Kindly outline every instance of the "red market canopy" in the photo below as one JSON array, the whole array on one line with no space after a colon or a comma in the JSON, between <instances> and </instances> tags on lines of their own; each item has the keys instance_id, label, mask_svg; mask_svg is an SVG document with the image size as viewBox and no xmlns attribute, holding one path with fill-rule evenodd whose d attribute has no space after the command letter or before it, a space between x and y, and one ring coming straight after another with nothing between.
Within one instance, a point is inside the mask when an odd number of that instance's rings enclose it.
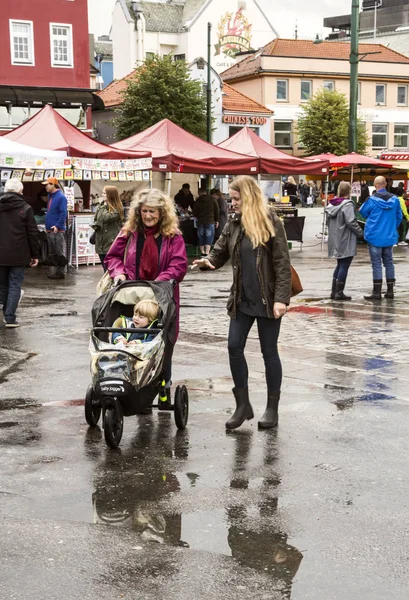
<instances>
[{"instance_id":1,"label":"red market canopy","mask_svg":"<svg viewBox=\"0 0 409 600\"><path fill-rule=\"evenodd\" d=\"M120 150L94 140L70 123L49 105L48 105L20 126L4 136L3 138L15 141L26 145L49 150L61 150L66 151L69 157L81 157L107 159L113 160L147 158L151 156L150 152L145 150L138 153L130 151Z\"/></svg>"},{"instance_id":2,"label":"red market canopy","mask_svg":"<svg viewBox=\"0 0 409 600\"><path fill-rule=\"evenodd\" d=\"M253 130L248 127L243 127L239 132L219 144L217 147L235 151L239 149L241 153L258 158L260 163L260 173L277 174L281 175L285 173L298 174L327 174L329 169L329 163L328 159L307 160L294 157L280 151L259 137Z\"/></svg>"},{"instance_id":3,"label":"red market canopy","mask_svg":"<svg viewBox=\"0 0 409 600\"><path fill-rule=\"evenodd\" d=\"M112 146L122 150L148 150L153 153L153 171L194 173L201 174L257 174L259 170L259 160L255 157L248 156L229 151L209 143L195 136L167 119L163 120L143 131L127 139L120 141Z\"/></svg>"},{"instance_id":4,"label":"red market canopy","mask_svg":"<svg viewBox=\"0 0 409 600\"><path fill-rule=\"evenodd\" d=\"M334 164L335 167L348 166L370 166L382 168L393 168L392 164L385 161L369 157L353 152L348 154L338 157Z\"/></svg>"},{"instance_id":5,"label":"red market canopy","mask_svg":"<svg viewBox=\"0 0 409 600\"><path fill-rule=\"evenodd\" d=\"M318 159L322 160L326 158L329 162L332 169L347 167L366 166L370 167L387 168L392 168L393 165L384 161L362 155L353 152L346 155L338 156L330 153L326 153L309 157L305 160L313 160Z\"/></svg>"}]
</instances>

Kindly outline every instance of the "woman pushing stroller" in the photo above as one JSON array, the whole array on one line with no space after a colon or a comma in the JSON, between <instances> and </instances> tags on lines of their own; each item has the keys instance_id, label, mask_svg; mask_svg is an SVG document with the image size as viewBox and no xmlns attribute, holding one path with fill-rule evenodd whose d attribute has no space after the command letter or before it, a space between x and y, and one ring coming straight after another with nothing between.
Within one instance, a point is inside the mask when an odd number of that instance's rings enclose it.
<instances>
[{"instance_id":1,"label":"woman pushing stroller","mask_svg":"<svg viewBox=\"0 0 409 600\"><path fill-rule=\"evenodd\" d=\"M105 263L110 275L116 282L128 280L137 281L175 281L174 297L179 317L179 284L186 275L188 264L184 240L178 228L178 221L172 200L158 189L146 189L137 193L132 202L128 219L105 257ZM163 374L168 389L171 384L172 358L174 347L178 333L178 316L176 324L170 334L165 350Z\"/></svg>"}]
</instances>

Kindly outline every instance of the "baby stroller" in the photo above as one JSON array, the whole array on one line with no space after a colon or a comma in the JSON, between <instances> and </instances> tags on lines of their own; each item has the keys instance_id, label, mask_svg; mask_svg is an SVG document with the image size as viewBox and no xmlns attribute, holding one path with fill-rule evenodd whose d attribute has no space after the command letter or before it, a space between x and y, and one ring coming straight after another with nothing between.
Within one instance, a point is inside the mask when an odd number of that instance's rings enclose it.
<instances>
[{"instance_id":1,"label":"baby stroller","mask_svg":"<svg viewBox=\"0 0 409 600\"><path fill-rule=\"evenodd\" d=\"M106 443L112 448L117 448L121 440L123 431L123 417L147 413L153 408L174 411L175 422L179 429L185 429L188 419L189 401L186 386L177 386L172 404L169 389L165 389L162 373L166 342L174 343L176 339L176 308L173 296L173 282L126 281L108 291L95 301L92 311L93 326L90 339L91 367L92 382L88 388L85 400L85 419L90 426L96 426L102 413L102 422ZM111 341L112 333L145 333L147 329L127 328L113 328L112 325L119 316L132 317L135 304L145 299L156 300L160 309L157 328L149 328L149 334L155 334L154 340L134 345L114 345ZM158 403L152 404L157 396Z\"/></svg>"}]
</instances>

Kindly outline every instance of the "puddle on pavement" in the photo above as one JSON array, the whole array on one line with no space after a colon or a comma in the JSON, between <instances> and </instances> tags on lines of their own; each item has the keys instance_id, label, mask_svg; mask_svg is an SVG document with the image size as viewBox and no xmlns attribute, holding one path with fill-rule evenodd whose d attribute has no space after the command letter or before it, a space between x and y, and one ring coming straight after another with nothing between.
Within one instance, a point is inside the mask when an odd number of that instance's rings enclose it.
<instances>
[{"instance_id":1,"label":"puddle on pavement","mask_svg":"<svg viewBox=\"0 0 409 600\"><path fill-rule=\"evenodd\" d=\"M283 597L290 598L292 582L300 566L303 556L301 552L289 543L288 536L280 526L279 493L281 479L276 471L277 443L275 436L266 436L261 448L253 449L254 438L252 432L243 431L228 439L227 448L219 456L217 475L209 465L196 470L189 462L189 452L195 453L190 443L188 430L174 434L166 422L145 422L140 418L140 425L130 446L122 446L120 454L109 452L98 455L93 479L94 489L92 500L94 523L107 526L122 527L134 532L137 540L210 552L231 557L244 567L251 568L271 578L272 582L284 592ZM100 433L85 438L86 455L91 459L100 443ZM200 507L203 490L209 486L209 480L214 488L213 506Z\"/></svg>"}]
</instances>

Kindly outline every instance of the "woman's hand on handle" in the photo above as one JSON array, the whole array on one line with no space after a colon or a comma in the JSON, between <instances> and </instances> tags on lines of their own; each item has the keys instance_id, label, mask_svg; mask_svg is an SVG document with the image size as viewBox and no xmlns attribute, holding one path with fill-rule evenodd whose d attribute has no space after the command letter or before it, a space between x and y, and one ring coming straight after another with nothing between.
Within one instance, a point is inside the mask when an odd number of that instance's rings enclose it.
<instances>
[{"instance_id":1,"label":"woman's hand on handle","mask_svg":"<svg viewBox=\"0 0 409 600\"><path fill-rule=\"evenodd\" d=\"M287 305L283 303L277 302L276 303L275 301L273 309L274 317L276 319L282 318L281 317L286 314L287 310Z\"/></svg>"},{"instance_id":2,"label":"woman's hand on handle","mask_svg":"<svg viewBox=\"0 0 409 600\"><path fill-rule=\"evenodd\" d=\"M201 258L203 259L198 259L194 261L191 267L192 271L196 268L207 268L213 270L215 270L215 268L209 260L205 258Z\"/></svg>"},{"instance_id":3,"label":"woman's hand on handle","mask_svg":"<svg viewBox=\"0 0 409 600\"><path fill-rule=\"evenodd\" d=\"M126 281L126 277L125 274L118 274L114 279L114 283L116 286L119 282Z\"/></svg>"}]
</instances>

